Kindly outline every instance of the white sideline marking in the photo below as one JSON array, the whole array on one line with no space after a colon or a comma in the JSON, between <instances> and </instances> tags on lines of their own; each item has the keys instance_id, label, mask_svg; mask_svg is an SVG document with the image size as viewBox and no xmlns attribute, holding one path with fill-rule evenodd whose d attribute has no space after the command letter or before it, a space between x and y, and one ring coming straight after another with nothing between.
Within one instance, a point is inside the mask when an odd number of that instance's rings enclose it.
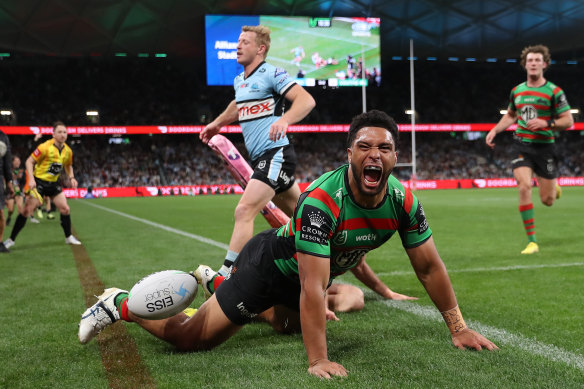
<instances>
[{"instance_id":1,"label":"white sideline marking","mask_svg":"<svg viewBox=\"0 0 584 389\"><path fill-rule=\"evenodd\" d=\"M194 239L207 244L226 250L228 250L228 245L213 240L202 236L190 233L157 223L141 218L118 211L102 206L96 204L92 202L83 201L82 203L92 206L117 215L155 227L159 228L163 230Z\"/></svg>"},{"instance_id":2,"label":"white sideline marking","mask_svg":"<svg viewBox=\"0 0 584 389\"><path fill-rule=\"evenodd\" d=\"M470 327L500 345L506 345L523 350L533 355L538 355L555 362L562 362L581 371L584 371L584 357L578 354L567 351L553 345L549 345L527 337L510 333L505 330L483 324L473 320L466 320ZM205 237L189 233L157 223L121 212L89 202L83 203L123 217L187 237L227 250L229 246ZM443 321L442 317L435 308L421 305L406 301L378 300L389 307L404 311L428 319L439 322ZM573 263L571 264L515 266L508 267L449 270L450 273L456 272L509 271L507 270L579 266L583 267L584 263ZM412 274L412 272L398 271L399 272L379 273L381 275L397 275ZM377 296L374 292L362 288L367 295Z\"/></svg>"},{"instance_id":3,"label":"white sideline marking","mask_svg":"<svg viewBox=\"0 0 584 389\"><path fill-rule=\"evenodd\" d=\"M503 271L516 270L529 269L552 268L568 267L579 266L584 266L584 262L577 262L573 263L549 264L520 265L488 268L484 267L479 268L457 269L447 269L449 274L450 273L483 272ZM380 276L393 276L398 275L398 276L415 274L411 271L395 271L393 272L386 272L376 273Z\"/></svg>"},{"instance_id":4,"label":"white sideline marking","mask_svg":"<svg viewBox=\"0 0 584 389\"><path fill-rule=\"evenodd\" d=\"M527 337L510 333L502 329L482 324L476 321L471 320L467 320L470 327L491 340L500 346L505 345L523 350L531 354L541 356L549 360L556 362L562 362L581 371L584 371L584 356L564 350L554 345L549 345ZM407 301L400 301L384 300L382 303L392 308L400 310L435 321L439 322L443 321L442 317L434 307L423 306ZM373 292L369 292L373 295Z\"/></svg>"}]
</instances>

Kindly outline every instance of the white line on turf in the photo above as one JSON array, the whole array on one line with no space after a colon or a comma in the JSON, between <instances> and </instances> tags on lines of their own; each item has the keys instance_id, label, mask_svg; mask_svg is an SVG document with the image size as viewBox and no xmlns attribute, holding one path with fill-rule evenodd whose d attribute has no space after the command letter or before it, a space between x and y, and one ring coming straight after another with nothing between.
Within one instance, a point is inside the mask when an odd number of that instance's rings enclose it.
<instances>
[{"instance_id":1,"label":"white line on turf","mask_svg":"<svg viewBox=\"0 0 584 389\"><path fill-rule=\"evenodd\" d=\"M92 202L84 201L81 203L89 205L114 214L158 228L173 233L194 239L207 244L226 250L228 249L228 245L202 236L190 233L180 230L161 224L131 215L115 210L102 206L96 204Z\"/></svg>"},{"instance_id":2,"label":"white line on turf","mask_svg":"<svg viewBox=\"0 0 584 389\"><path fill-rule=\"evenodd\" d=\"M562 349L556 346L543 343L523 336L510 333L502 329L486 325L473 320L467 320L470 327L499 344L521 349L533 355L541 356L555 362L562 362L584 372L584 357L580 355ZM89 202L83 203L123 217L187 237L224 249L229 248L225 244L194 234L189 233L170 227L144 219ZM413 302L385 300L381 302L389 307L404 311L435 321L441 322L442 318L435 308L420 305ZM582 266L584 263L573 263L570 264L515 266L491 268L483 268L452 270L448 272L469 272L502 271L521 269L531 269L557 267ZM379 274L392 275L412 274L412 272L392 272ZM364 289L365 293L377 296L373 292Z\"/></svg>"},{"instance_id":3,"label":"white line on turf","mask_svg":"<svg viewBox=\"0 0 584 389\"><path fill-rule=\"evenodd\" d=\"M498 328L486 325L473 320L467 320L468 326L475 330L491 340L499 346L506 345L510 347L518 348L531 354L540 356L555 362L562 362L579 370L584 371L584 356L564 350L554 345L549 345L527 337L510 333L503 329ZM383 300L383 304L396 309L400 310L435 321L439 322L443 321L442 317L434 307L422 306L415 303L404 301Z\"/></svg>"},{"instance_id":4,"label":"white line on turf","mask_svg":"<svg viewBox=\"0 0 584 389\"><path fill-rule=\"evenodd\" d=\"M576 262L574 263L546 264L523 265L496 267L487 268L487 267L474 268L462 269L448 269L449 273L482 272L489 272L504 271L530 269L553 268L570 267L577 267L584 266L584 262ZM392 272L386 272L376 273L380 276L393 276L410 275L414 273L411 271L396 271Z\"/></svg>"}]
</instances>

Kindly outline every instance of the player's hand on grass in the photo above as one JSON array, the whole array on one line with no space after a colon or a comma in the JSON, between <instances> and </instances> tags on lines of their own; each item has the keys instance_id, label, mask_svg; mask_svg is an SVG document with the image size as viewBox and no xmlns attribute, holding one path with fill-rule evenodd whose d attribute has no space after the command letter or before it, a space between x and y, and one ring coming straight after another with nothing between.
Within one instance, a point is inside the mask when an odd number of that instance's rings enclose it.
<instances>
[{"instance_id":1,"label":"player's hand on grass","mask_svg":"<svg viewBox=\"0 0 584 389\"><path fill-rule=\"evenodd\" d=\"M403 294L398 293L393 291L391 291L389 295L388 299L395 300L418 300L418 298L416 297L410 296Z\"/></svg>"},{"instance_id":2,"label":"player's hand on grass","mask_svg":"<svg viewBox=\"0 0 584 389\"><path fill-rule=\"evenodd\" d=\"M329 379L333 376L339 376L343 377L347 376L347 372L343 366L337 363L330 361L326 359L322 359L315 362L310 365L308 369L309 374L322 378L325 378Z\"/></svg>"},{"instance_id":3,"label":"player's hand on grass","mask_svg":"<svg viewBox=\"0 0 584 389\"><path fill-rule=\"evenodd\" d=\"M491 351L499 349L495 344L482 335L468 328L467 328L452 336L452 341L455 347L462 349L471 348L479 351L485 348Z\"/></svg>"},{"instance_id":4,"label":"player's hand on grass","mask_svg":"<svg viewBox=\"0 0 584 389\"><path fill-rule=\"evenodd\" d=\"M336 316L335 312L332 311L327 308L326 309L326 314L325 312L326 320L329 321L339 321L340 319Z\"/></svg>"}]
</instances>

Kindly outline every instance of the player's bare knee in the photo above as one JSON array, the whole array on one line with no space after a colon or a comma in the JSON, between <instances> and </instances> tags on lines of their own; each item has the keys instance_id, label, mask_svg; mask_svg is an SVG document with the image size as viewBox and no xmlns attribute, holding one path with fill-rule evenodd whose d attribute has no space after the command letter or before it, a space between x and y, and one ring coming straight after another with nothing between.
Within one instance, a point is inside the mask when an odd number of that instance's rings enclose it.
<instances>
[{"instance_id":1,"label":"player's bare knee","mask_svg":"<svg viewBox=\"0 0 584 389\"><path fill-rule=\"evenodd\" d=\"M252 220L254 219L256 215L255 215L253 207L250 206L246 204L238 204L235 209L234 216L235 220L238 221L246 221Z\"/></svg>"},{"instance_id":2,"label":"player's bare knee","mask_svg":"<svg viewBox=\"0 0 584 389\"><path fill-rule=\"evenodd\" d=\"M541 202L545 205L549 207L550 207L554 204L555 198L555 196L546 196L541 198Z\"/></svg>"}]
</instances>

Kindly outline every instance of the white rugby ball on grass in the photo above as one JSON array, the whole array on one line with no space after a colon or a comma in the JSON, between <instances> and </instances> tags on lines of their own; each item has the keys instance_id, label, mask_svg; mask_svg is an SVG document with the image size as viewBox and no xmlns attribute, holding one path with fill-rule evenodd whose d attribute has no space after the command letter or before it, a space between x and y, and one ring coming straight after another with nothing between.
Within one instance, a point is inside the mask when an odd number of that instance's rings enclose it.
<instances>
[{"instance_id":1,"label":"white rugby ball on grass","mask_svg":"<svg viewBox=\"0 0 584 389\"><path fill-rule=\"evenodd\" d=\"M154 273L147 276L134 285L129 294L127 305L129 310L136 315L145 319L161 319L170 317L182 311L189 306L194 299L197 293L198 285L195 277L188 273L177 270L167 270Z\"/></svg>"}]
</instances>

